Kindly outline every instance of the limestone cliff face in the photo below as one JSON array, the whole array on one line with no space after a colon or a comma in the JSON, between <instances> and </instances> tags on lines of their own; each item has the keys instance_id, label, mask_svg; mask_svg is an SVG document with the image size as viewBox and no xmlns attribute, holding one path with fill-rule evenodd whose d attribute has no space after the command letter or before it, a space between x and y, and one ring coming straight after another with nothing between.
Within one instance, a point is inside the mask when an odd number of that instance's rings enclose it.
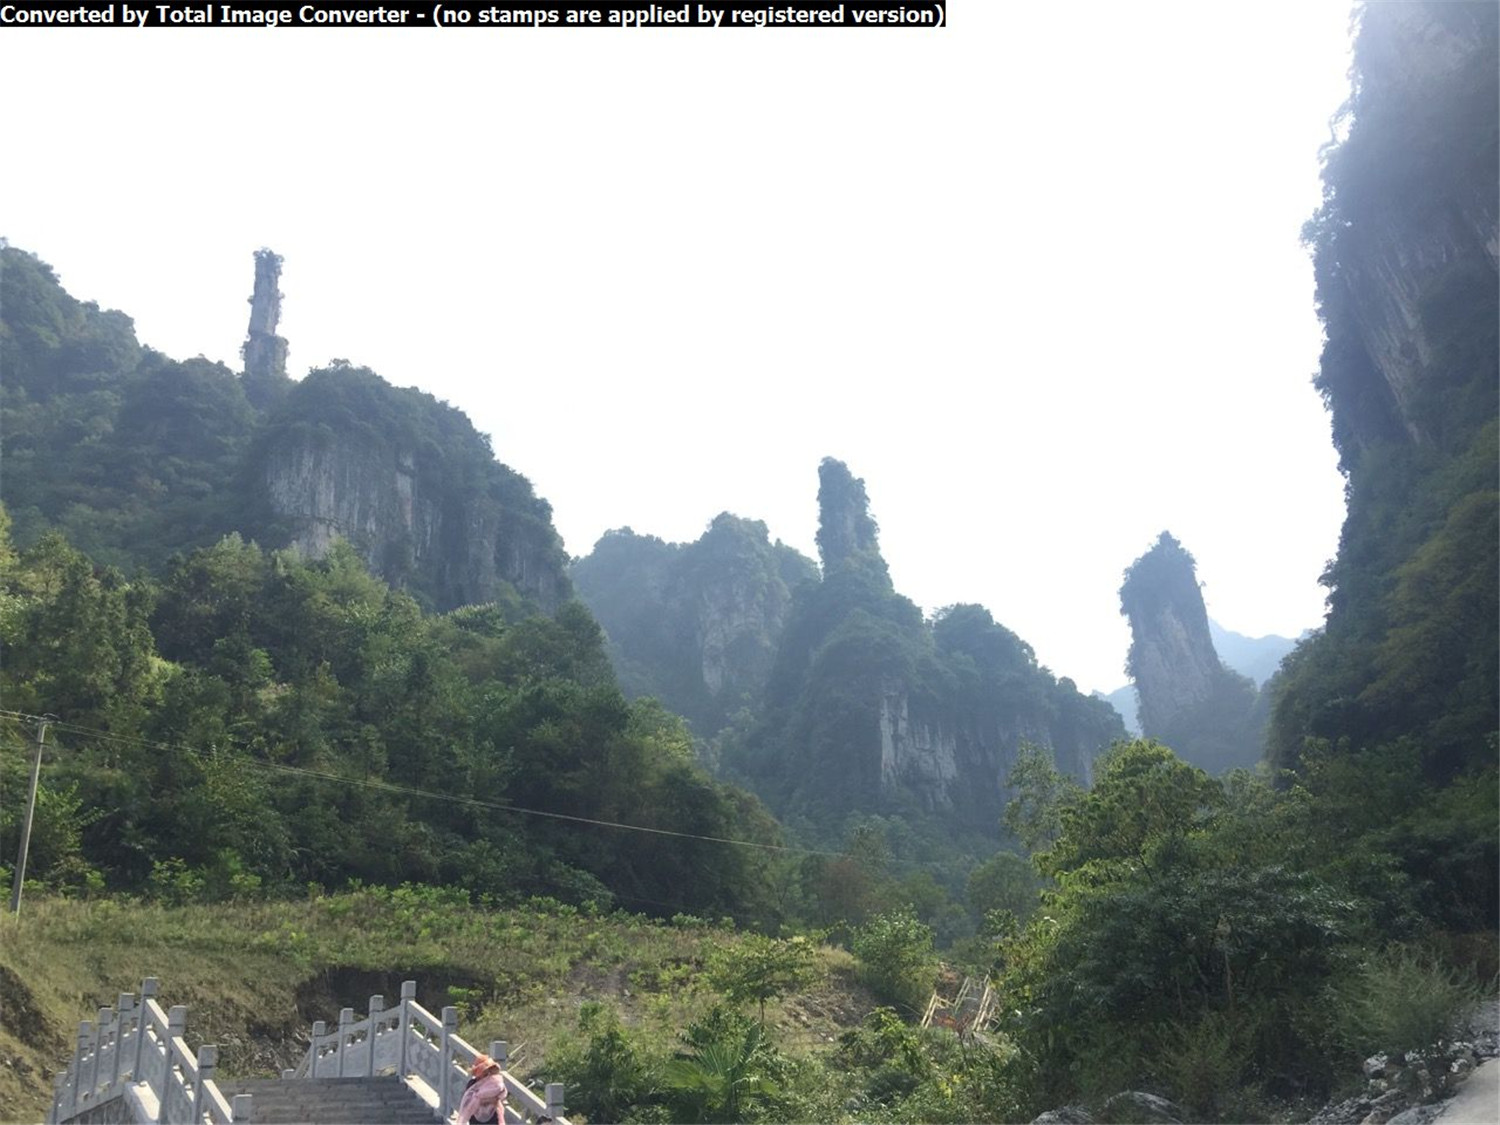
<instances>
[{"instance_id":1,"label":"limestone cliff face","mask_svg":"<svg viewBox=\"0 0 1500 1125\"><path fill-rule=\"evenodd\" d=\"M1320 312L1341 331L1331 331L1319 384L1334 414L1335 435L1347 468L1354 465L1359 451L1397 438L1416 444L1442 440L1464 420L1449 417L1440 398L1452 391L1447 373L1455 361L1448 344L1453 325L1469 319L1461 306L1493 316L1500 257L1500 210L1495 189L1496 155L1491 132L1473 125L1493 116L1499 90L1494 66L1496 25L1492 4L1368 4L1361 13L1360 51L1362 78L1346 109L1353 124L1346 140L1329 157L1324 177L1331 190L1306 235L1316 245Z\"/></svg>"},{"instance_id":2,"label":"limestone cliff face","mask_svg":"<svg viewBox=\"0 0 1500 1125\"><path fill-rule=\"evenodd\" d=\"M795 550L771 539L764 523L721 513L694 544L671 544L624 529L606 533L589 556L574 563L571 574L581 596L605 629L621 684L630 694L652 694L689 719L700 736L711 736L739 709L756 703L763 692L797 585L818 580L815 564Z\"/></svg>"},{"instance_id":3,"label":"limestone cliff face","mask_svg":"<svg viewBox=\"0 0 1500 1125\"><path fill-rule=\"evenodd\" d=\"M1049 748L1060 769L1086 783L1091 782L1093 758L1113 740L1125 736L1117 716L1092 700L1080 704L1068 696L1078 694L1067 680L1039 693L1029 706L1009 706L996 699L975 708L953 698L912 701L909 684L891 679L883 685L877 716L880 751L880 791L888 798L914 800L923 810L953 819L978 832L993 830L1010 795L1005 783L1023 742Z\"/></svg>"},{"instance_id":4,"label":"limestone cliff face","mask_svg":"<svg viewBox=\"0 0 1500 1125\"><path fill-rule=\"evenodd\" d=\"M1411 738L1432 777L1492 762L1500 657L1495 600L1497 560L1497 419L1500 415L1500 192L1500 6L1490 3L1411 2L1360 6L1353 56L1353 91L1339 125L1342 136L1325 157L1323 204L1305 230L1315 263L1318 309L1326 340L1316 384L1327 403L1346 484L1347 509L1338 554L1323 574L1330 607L1323 630L1298 646L1269 688L1275 699L1269 751L1279 766L1296 767L1309 736L1362 749Z\"/></svg>"},{"instance_id":5,"label":"limestone cliff face","mask_svg":"<svg viewBox=\"0 0 1500 1125\"><path fill-rule=\"evenodd\" d=\"M1153 547L1129 568L1120 592L1122 612L1129 620L1132 636L1127 665L1139 699L1139 722L1145 735L1166 742L1184 758L1214 772L1234 766L1250 766L1261 756L1257 696L1253 682L1223 666L1215 650L1192 556L1168 532L1163 532Z\"/></svg>"},{"instance_id":6,"label":"limestone cliff face","mask_svg":"<svg viewBox=\"0 0 1500 1125\"><path fill-rule=\"evenodd\" d=\"M359 550L375 573L442 609L503 599L518 593L551 612L571 593L564 556L545 502L535 497L528 482L494 460L486 442L461 413L417 391L393 388L365 369L338 367L311 374L291 391L257 451L256 470L269 516L294 546L312 557L321 556L336 538L345 538Z\"/></svg>"}]
</instances>

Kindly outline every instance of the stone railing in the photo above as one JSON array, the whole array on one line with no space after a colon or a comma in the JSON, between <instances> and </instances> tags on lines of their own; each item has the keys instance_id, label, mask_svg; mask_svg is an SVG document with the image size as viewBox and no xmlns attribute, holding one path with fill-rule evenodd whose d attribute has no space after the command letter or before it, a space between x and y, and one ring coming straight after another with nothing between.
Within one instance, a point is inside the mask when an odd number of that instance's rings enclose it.
<instances>
[{"instance_id":1,"label":"stone railing","mask_svg":"<svg viewBox=\"0 0 1500 1125\"><path fill-rule=\"evenodd\" d=\"M415 1001L416 981L404 981L399 1002L388 1009L382 995L369 998L366 1018L355 1021L353 1008L342 1009L337 1027L330 1031L324 1021L314 1022L309 1049L298 1066L282 1073L287 1080L398 1075L426 1099L438 1119L446 1121L456 1109L478 1050L457 1034L457 1013L454 1007L444 1007L439 1018ZM491 1042L488 1053L501 1065L508 1092L507 1121L519 1123L549 1120L560 1125L569 1125L564 1116L564 1090L562 1084L549 1084L541 1097L503 1068L509 1056L506 1042Z\"/></svg>"},{"instance_id":2,"label":"stone railing","mask_svg":"<svg viewBox=\"0 0 1500 1125\"><path fill-rule=\"evenodd\" d=\"M250 1096L237 1096L231 1106L213 1080L218 1048L209 1045L192 1052L184 1038L187 1009L177 1005L164 1012L157 1002L158 980L150 978L144 980L139 998L126 992L119 995L116 1007L100 1009L96 1020L80 1023L75 1054L64 1072L57 1076L48 1124L74 1120L100 1122L212 1123L218 1125L250 1120Z\"/></svg>"}]
</instances>

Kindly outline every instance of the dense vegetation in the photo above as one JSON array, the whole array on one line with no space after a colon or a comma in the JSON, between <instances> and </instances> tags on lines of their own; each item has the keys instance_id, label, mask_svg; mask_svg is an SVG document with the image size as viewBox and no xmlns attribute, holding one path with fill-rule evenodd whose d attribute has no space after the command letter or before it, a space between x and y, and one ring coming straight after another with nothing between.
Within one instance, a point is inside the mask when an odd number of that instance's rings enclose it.
<instances>
[{"instance_id":1,"label":"dense vegetation","mask_svg":"<svg viewBox=\"0 0 1500 1125\"><path fill-rule=\"evenodd\" d=\"M755 913L763 874L755 850L655 834L593 827L575 817L699 835L772 842L776 828L750 798L713 783L693 761L691 742L680 720L648 701L628 703L615 687L596 623L577 602L556 615L509 618L495 605L425 616L412 599L371 577L349 547L340 544L318 562L258 548L235 537L173 560L158 584L94 565L53 532L26 551L0 554L0 636L6 651L0 684L9 712L58 714L37 814L30 873L61 887L225 895L241 888L411 880L464 886L477 894L548 893L572 899L639 902L652 909ZM5 723L7 792L24 791L23 729ZM13 855L20 810L8 803L0 830L0 848ZM528 818L514 809L542 810L555 819Z\"/></svg>"}]
</instances>

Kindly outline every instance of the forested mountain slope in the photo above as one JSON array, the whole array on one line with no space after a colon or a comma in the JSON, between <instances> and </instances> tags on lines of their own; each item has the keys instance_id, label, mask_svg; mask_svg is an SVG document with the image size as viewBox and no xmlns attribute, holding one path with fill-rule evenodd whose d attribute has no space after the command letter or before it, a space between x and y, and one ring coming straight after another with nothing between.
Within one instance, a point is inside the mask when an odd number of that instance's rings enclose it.
<instances>
[{"instance_id":1,"label":"forested mountain slope","mask_svg":"<svg viewBox=\"0 0 1500 1125\"><path fill-rule=\"evenodd\" d=\"M434 609L519 597L552 611L570 594L561 542L551 524L550 509L525 478L495 460L488 441L461 412L417 390L394 388L369 370L338 361L294 383L283 372L286 342L274 335L279 259L265 250L258 254L257 290L243 376L201 358L180 363L138 343L130 317L73 299L44 262L16 247L0 247L0 416L0 472L17 542L25 547L54 527L92 558L124 569L158 571L175 552L209 545L231 531L273 548L293 543L316 557L338 536L352 543L373 571Z\"/></svg>"},{"instance_id":2,"label":"forested mountain slope","mask_svg":"<svg viewBox=\"0 0 1500 1125\"><path fill-rule=\"evenodd\" d=\"M351 547L339 542L320 561L264 550L235 536L174 560L159 583L97 567L54 532L19 554L11 551L0 519L0 766L6 793L25 792L32 725L20 716L53 713L28 872L46 886L214 898L318 884L422 882L463 886L476 895L625 903L645 911L753 914L762 908L765 852L681 838L675 832L774 843L777 827L748 795L713 782L697 767L682 720L647 702L629 704L614 684L598 627L581 603L569 602L554 616L510 617L494 604L433 615L368 573ZM9 801L0 815L0 851L14 855L22 810Z\"/></svg>"},{"instance_id":3,"label":"forested mountain slope","mask_svg":"<svg viewBox=\"0 0 1500 1125\"><path fill-rule=\"evenodd\" d=\"M995 834L1007 794L1006 776L1023 741L1047 747L1065 772L1086 779L1095 755L1125 732L1113 710L1038 666L1032 649L977 605L948 606L930 621L892 585L862 482L837 460L826 459L819 470L821 572L782 544L769 545L765 526L722 514L698 543L682 548L628 532L610 533L574 569L575 582L609 633L623 679L659 690L668 704L701 721L698 734L712 737L732 714L726 700L746 709L719 740L725 769L750 783L771 805L823 837L840 838L846 817L901 813L939 826L938 835ZM709 688L732 684L716 701Z\"/></svg>"},{"instance_id":4,"label":"forested mountain slope","mask_svg":"<svg viewBox=\"0 0 1500 1125\"><path fill-rule=\"evenodd\" d=\"M771 542L765 524L724 513L716 517L700 539L690 544L673 544L626 529L606 532L588 556L574 562L570 572L579 594L604 627L621 686L631 695L653 695L689 720L700 737L712 736L743 708L758 705L798 586L819 580L815 563L781 541Z\"/></svg>"}]
</instances>

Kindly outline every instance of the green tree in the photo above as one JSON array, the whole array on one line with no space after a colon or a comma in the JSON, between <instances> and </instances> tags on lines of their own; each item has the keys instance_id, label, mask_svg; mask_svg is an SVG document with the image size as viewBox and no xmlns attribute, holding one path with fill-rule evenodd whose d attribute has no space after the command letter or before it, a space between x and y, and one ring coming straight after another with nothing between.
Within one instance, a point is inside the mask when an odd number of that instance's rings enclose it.
<instances>
[{"instance_id":1,"label":"green tree","mask_svg":"<svg viewBox=\"0 0 1500 1125\"><path fill-rule=\"evenodd\" d=\"M1057 769L1049 748L1023 740L1018 748L1016 759L1007 776L1007 785L1014 795L1007 803L1003 816L1004 827L1032 854L1048 850L1062 832L1062 811L1077 800L1084 790L1077 782Z\"/></svg>"},{"instance_id":2,"label":"green tree","mask_svg":"<svg viewBox=\"0 0 1500 1125\"><path fill-rule=\"evenodd\" d=\"M816 949L806 938L799 936L783 940L750 933L736 943L724 946L713 955L708 966L708 976L712 984L732 1002L755 1001L759 1009L759 1022L764 1026L766 1001L805 989L817 979Z\"/></svg>"},{"instance_id":3,"label":"green tree","mask_svg":"<svg viewBox=\"0 0 1500 1125\"><path fill-rule=\"evenodd\" d=\"M967 900L970 911L979 922L993 911L1004 911L1023 922L1034 913L1038 905L1040 885L1033 867L1028 861L1011 852L999 852L970 872L967 883Z\"/></svg>"},{"instance_id":4,"label":"green tree","mask_svg":"<svg viewBox=\"0 0 1500 1125\"><path fill-rule=\"evenodd\" d=\"M932 987L937 967L932 930L918 919L910 909L903 909L891 913L878 915L856 931L850 947L860 962L859 975L877 994L909 1010L918 1011L924 1006Z\"/></svg>"},{"instance_id":5,"label":"green tree","mask_svg":"<svg viewBox=\"0 0 1500 1125\"><path fill-rule=\"evenodd\" d=\"M1150 867L1158 850L1168 841L1182 838L1202 827L1204 817L1223 803L1223 788L1203 771L1178 759L1168 748L1148 739L1116 744L1099 762L1095 784L1085 795L1059 812L1060 833L1049 849L1036 858L1043 872L1056 876L1078 870L1088 864L1111 864L1119 861Z\"/></svg>"},{"instance_id":6,"label":"green tree","mask_svg":"<svg viewBox=\"0 0 1500 1125\"><path fill-rule=\"evenodd\" d=\"M632 1120L632 1113L649 1104L656 1097L657 1063L642 1051L630 1033L621 1025L617 1010L589 1000L579 1009L578 1028L585 1042L569 1044L547 1056L543 1078L567 1084L570 1112L586 1116L590 1121L617 1122Z\"/></svg>"}]
</instances>

